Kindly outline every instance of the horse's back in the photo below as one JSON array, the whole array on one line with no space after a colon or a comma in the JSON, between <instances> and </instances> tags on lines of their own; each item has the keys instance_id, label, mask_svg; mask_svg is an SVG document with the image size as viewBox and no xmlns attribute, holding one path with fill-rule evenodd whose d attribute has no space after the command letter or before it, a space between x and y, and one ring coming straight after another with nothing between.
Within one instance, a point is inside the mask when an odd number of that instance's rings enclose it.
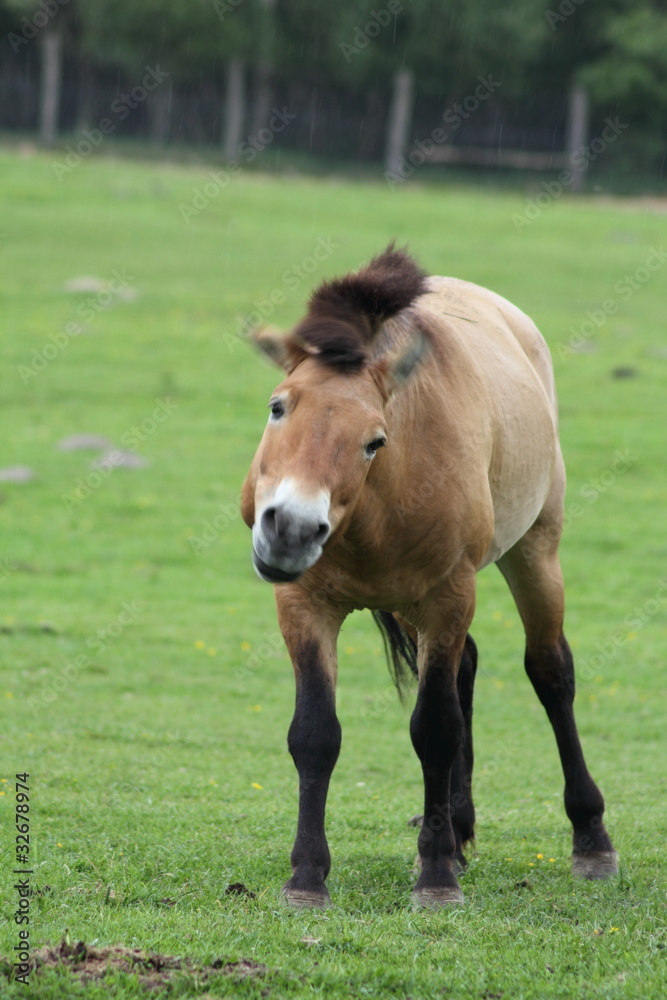
<instances>
[{"instance_id":1,"label":"horse's back","mask_svg":"<svg viewBox=\"0 0 667 1000\"><path fill-rule=\"evenodd\" d=\"M546 341L532 319L518 307L501 295L475 283L452 277L430 277L429 284L431 294L422 300L426 304L433 298L437 308L441 307L443 314L451 319L462 319L466 326L458 324L458 330L474 339L476 359L483 364L485 356L484 345L488 338L495 336L503 350L518 346L542 382L553 411L557 414L557 404L551 357ZM497 369L493 368L492 375L497 379Z\"/></svg>"},{"instance_id":2,"label":"horse's back","mask_svg":"<svg viewBox=\"0 0 667 1000\"><path fill-rule=\"evenodd\" d=\"M557 432L557 404L551 359L547 344L532 320L517 307L496 293L467 281L445 277L429 278L429 292L420 299L419 308L442 349L440 353L444 392L458 391L461 424L477 437L485 426L492 438L477 454L491 456L486 467L476 471L487 481L493 506L494 538L483 564L495 561L522 537L539 515L555 489L562 493L562 461ZM456 381L449 381L447 355L463 370Z\"/></svg>"}]
</instances>

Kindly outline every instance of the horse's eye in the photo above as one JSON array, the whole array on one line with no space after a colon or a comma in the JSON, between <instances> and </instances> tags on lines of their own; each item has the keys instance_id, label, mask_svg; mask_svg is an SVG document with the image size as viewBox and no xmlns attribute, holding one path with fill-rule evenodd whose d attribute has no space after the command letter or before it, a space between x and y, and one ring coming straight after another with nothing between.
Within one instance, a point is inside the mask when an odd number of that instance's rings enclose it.
<instances>
[{"instance_id":1,"label":"horse's eye","mask_svg":"<svg viewBox=\"0 0 667 1000\"><path fill-rule=\"evenodd\" d=\"M366 451L367 457L371 458L375 455L378 450L386 444L386 438L380 437L370 442L366 447Z\"/></svg>"},{"instance_id":2,"label":"horse's eye","mask_svg":"<svg viewBox=\"0 0 667 1000\"><path fill-rule=\"evenodd\" d=\"M284 408L283 403L279 400L271 401L269 405L272 417L279 418L284 415Z\"/></svg>"}]
</instances>

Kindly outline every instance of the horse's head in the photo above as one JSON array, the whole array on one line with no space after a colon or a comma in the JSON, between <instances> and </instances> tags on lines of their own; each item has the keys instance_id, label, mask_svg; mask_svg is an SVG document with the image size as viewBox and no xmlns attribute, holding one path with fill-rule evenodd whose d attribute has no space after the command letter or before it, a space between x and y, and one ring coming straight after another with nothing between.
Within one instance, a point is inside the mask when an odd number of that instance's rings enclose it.
<instances>
[{"instance_id":1,"label":"horse's head","mask_svg":"<svg viewBox=\"0 0 667 1000\"><path fill-rule=\"evenodd\" d=\"M287 373L270 397L268 423L243 488L242 514L253 535L253 562L259 577L274 583L293 581L318 560L328 539L350 519L377 453L387 442L386 406L393 393L410 378L423 353L426 341L414 324L406 323L383 353L376 338L384 322L408 306L423 289L423 274L407 255L390 248L359 273L322 286L311 299L309 315L287 336L265 330L255 338L257 345Z\"/></svg>"}]
</instances>

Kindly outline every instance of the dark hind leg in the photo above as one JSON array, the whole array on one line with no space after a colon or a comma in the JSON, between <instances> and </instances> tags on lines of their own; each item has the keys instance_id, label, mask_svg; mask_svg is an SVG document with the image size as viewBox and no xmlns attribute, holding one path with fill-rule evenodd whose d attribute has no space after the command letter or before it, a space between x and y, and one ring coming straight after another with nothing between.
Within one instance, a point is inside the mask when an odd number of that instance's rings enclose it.
<instances>
[{"instance_id":1,"label":"dark hind leg","mask_svg":"<svg viewBox=\"0 0 667 1000\"><path fill-rule=\"evenodd\" d=\"M512 591L526 631L525 668L550 721L555 735L565 780L564 805L573 827L573 873L589 879L603 879L618 871L617 857L603 823L604 801L601 793L588 771L576 727L573 706L575 691L574 667L571 651L563 633L563 585L557 550L559 522L543 515L522 540L499 561L499 566Z\"/></svg>"},{"instance_id":2,"label":"dark hind leg","mask_svg":"<svg viewBox=\"0 0 667 1000\"><path fill-rule=\"evenodd\" d=\"M468 633L465 643L457 678L457 686L460 705L464 721L464 732L462 742L452 768L450 802L451 817L456 841L455 861L461 870L468 866L462 850L466 843L474 839L475 811L472 796L473 750L472 726L473 696L475 678L477 667L477 648L472 638Z\"/></svg>"}]
</instances>

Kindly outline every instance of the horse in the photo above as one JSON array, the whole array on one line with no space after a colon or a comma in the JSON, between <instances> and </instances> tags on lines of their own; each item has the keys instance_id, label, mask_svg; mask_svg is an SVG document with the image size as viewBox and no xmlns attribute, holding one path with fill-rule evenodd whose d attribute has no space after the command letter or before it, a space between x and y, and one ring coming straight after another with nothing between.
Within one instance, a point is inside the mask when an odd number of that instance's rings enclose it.
<instances>
[{"instance_id":1,"label":"horse","mask_svg":"<svg viewBox=\"0 0 667 1000\"><path fill-rule=\"evenodd\" d=\"M552 363L546 342L529 317L500 295L462 279L428 276L408 252L390 245L360 270L321 284L312 294L305 317L288 333L266 328L252 334L257 345L285 374L270 398L268 422L242 488L241 513L252 534L252 561L259 578L274 584L279 625L295 671L296 702L287 742L299 776L298 823L284 895L293 906L324 907L331 902L326 882L331 862L324 822L329 783L341 745L341 728L336 715L337 639L343 621L353 610L370 609L382 631L398 689L412 670L419 678L409 734L423 771L424 805L418 840L420 871L412 893L417 906L436 908L464 901L457 877L466 864L463 848L474 836L472 709L477 650L469 631L475 610L476 572L495 562L513 594L525 630L525 669L553 728L564 775L564 807L573 829L572 872L589 880L606 878L618 872L617 856L603 822L604 800L586 765L575 722L573 656L563 632L564 588L557 550L562 531L565 482Z\"/></svg>"}]
</instances>

